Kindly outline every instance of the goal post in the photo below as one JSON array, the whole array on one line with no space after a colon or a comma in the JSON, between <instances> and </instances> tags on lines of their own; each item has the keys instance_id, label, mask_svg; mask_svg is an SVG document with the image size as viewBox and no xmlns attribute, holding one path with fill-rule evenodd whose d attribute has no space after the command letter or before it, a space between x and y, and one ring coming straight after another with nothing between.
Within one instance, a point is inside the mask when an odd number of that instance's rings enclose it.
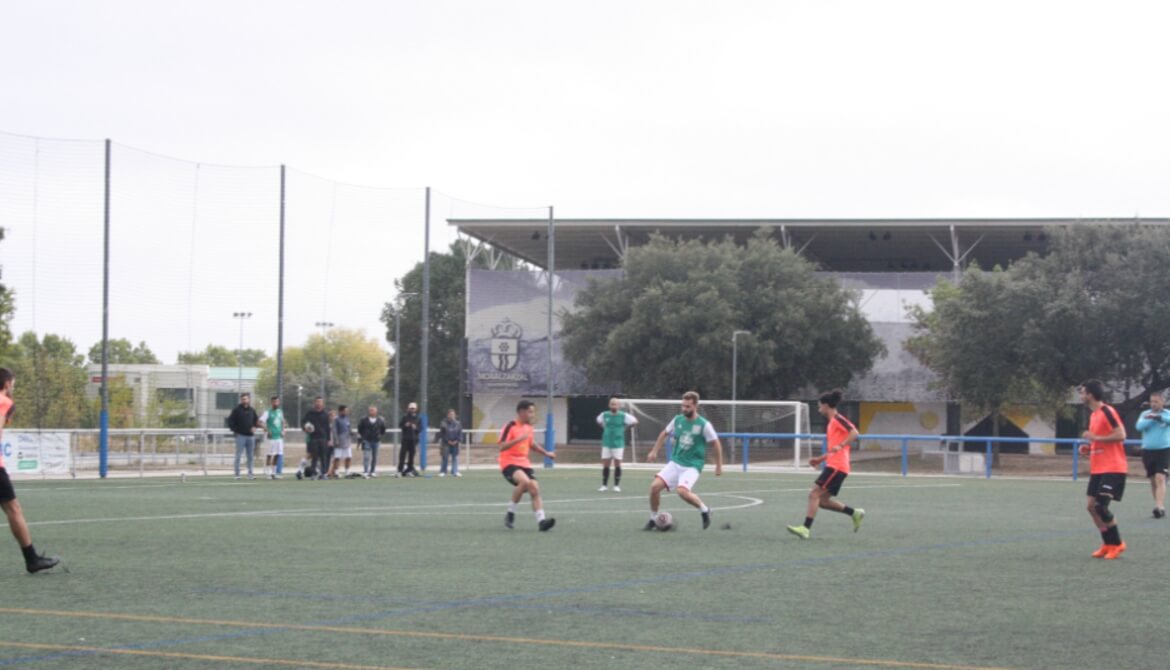
<instances>
[{"instance_id":1,"label":"goal post","mask_svg":"<svg viewBox=\"0 0 1170 670\"><path fill-rule=\"evenodd\" d=\"M699 413L713 424L718 434L810 434L809 405L799 401L752 401L700 400ZM637 462L638 449L649 450L665 426L681 411L680 399L622 399L622 409L636 417L640 423L632 429L633 462ZM753 462L788 462L790 457L793 467L799 468L809 452L809 440L793 438L752 438ZM740 449L741 439L723 439L729 462L735 462Z\"/></svg>"}]
</instances>

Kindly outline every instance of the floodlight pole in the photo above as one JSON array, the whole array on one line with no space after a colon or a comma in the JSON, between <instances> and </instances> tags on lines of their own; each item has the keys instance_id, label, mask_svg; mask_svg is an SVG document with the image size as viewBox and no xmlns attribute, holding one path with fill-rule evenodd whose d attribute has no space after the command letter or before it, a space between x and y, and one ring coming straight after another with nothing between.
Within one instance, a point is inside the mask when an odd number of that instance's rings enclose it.
<instances>
[{"instance_id":1,"label":"floodlight pole","mask_svg":"<svg viewBox=\"0 0 1170 670\"><path fill-rule=\"evenodd\" d=\"M320 395L324 401L326 394L327 360L327 329L333 327L335 324L331 322L319 321L314 325L322 329L322 357L321 388Z\"/></svg>"},{"instance_id":2,"label":"floodlight pole","mask_svg":"<svg viewBox=\"0 0 1170 670\"><path fill-rule=\"evenodd\" d=\"M108 473L109 421L109 393L108 382L109 336L110 240L111 143L111 139L105 139L104 207L103 224L103 282L102 307L101 387L100 392L101 399L99 449L99 476L104 479Z\"/></svg>"},{"instance_id":3,"label":"floodlight pole","mask_svg":"<svg viewBox=\"0 0 1170 670\"><path fill-rule=\"evenodd\" d=\"M426 186L425 193L424 230L424 253L421 322L421 388L419 401L421 417L419 431L419 468L425 471L427 465L428 409L429 381L429 341L430 329L429 318L430 296L430 261L429 254L431 206L431 188Z\"/></svg>"},{"instance_id":4,"label":"floodlight pole","mask_svg":"<svg viewBox=\"0 0 1170 670\"><path fill-rule=\"evenodd\" d=\"M280 168L280 196L279 219L279 267L278 290L278 327L276 357L276 395L283 402L284 377L283 372L283 336L284 314L285 244L285 211L286 189L286 166L282 164ZM298 419L300 418L298 406Z\"/></svg>"},{"instance_id":5,"label":"floodlight pole","mask_svg":"<svg viewBox=\"0 0 1170 670\"><path fill-rule=\"evenodd\" d=\"M731 433L736 433L737 423L737 376L738 354L737 338L741 335L751 335L750 331L744 330L735 330L732 335L733 353L732 378L731 401L732 399L731 414ZM732 458L734 458L735 440L730 441Z\"/></svg>"},{"instance_id":6,"label":"floodlight pole","mask_svg":"<svg viewBox=\"0 0 1170 670\"><path fill-rule=\"evenodd\" d=\"M252 316L252 312L233 312L233 318L238 319L240 324L239 333L239 347L237 351L238 372L237 389L237 394L242 395L242 369L243 339L244 321Z\"/></svg>"},{"instance_id":7,"label":"floodlight pole","mask_svg":"<svg viewBox=\"0 0 1170 670\"><path fill-rule=\"evenodd\" d=\"M548 305L547 322L547 361L546 430L544 446L547 451L555 452L555 433L553 400L555 388L555 373L553 359L554 335L555 237L555 230L554 207L548 206L547 259ZM545 457L543 465L547 468L553 467L555 462L552 458Z\"/></svg>"},{"instance_id":8,"label":"floodlight pole","mask_svg":"<svg viewBox=\"0 0 1170 670\"><path fill-rule=\"evenodd\" d=\"M416 296L416 292L399 293L396 299L394 309L395 317L394 362L394 379L393 426L397 429L400 419L400 370L402 358L400 349L401 335L401 312L404 307L406 298ZM396 439L396 443L400 443L400 439Z\"/></svg>"}]
</instances>

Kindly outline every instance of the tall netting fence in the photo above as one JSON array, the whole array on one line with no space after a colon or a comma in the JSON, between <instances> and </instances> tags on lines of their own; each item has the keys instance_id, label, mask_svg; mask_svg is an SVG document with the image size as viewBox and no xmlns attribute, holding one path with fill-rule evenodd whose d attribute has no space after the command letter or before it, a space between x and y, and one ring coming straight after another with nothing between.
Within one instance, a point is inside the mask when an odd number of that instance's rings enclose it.
<instances>
[{"instance_id":1,"label":"tall netting fence","mask_svg":"<svg viewBox=\"0 0 1170 670\"><path fill-rule=\"evenodd\" d=\"M135 452L176 453L172 465L232 447L221 431L245 391L262 412L278 394L290 431L287 445L300 445L299 425L318 395L330 411L347 404L354 427L373 405L391 425L402 407L420 398L421 286L401 286L399 279L419 276L429 222L431 259L441 272L459 250L459 280L470 262L489 264L500 260L479 241L460 240L446 218L493 217L510 210L481 205L423 188L384 188L340 182L281 165L232 166L178 159L114 142L102 141L48 139L0 133L0 280L5 290L0 307L0 361L18 374L12 435L40 435L6 445L6 456L34 454L55 429L82 461L97 448L101 386L108 385L110 438L111 467L136 467ZM431 424L437 424L449 406L462 409L459 362L463 355L463 320L431 328L429 389ZM109 249L109 367L104 377L101 368L107 182ZM464 310L462 283L454 300L449 282L436 277L431 323L447 312ZM402 397L395 396L391 382L396 350L401 351ZM416 311L396 338L393 325L409 308ZM34 471L45 458L16 459ZM155 437L140 445L145 430Z\"/></svg>"}]
</instances>

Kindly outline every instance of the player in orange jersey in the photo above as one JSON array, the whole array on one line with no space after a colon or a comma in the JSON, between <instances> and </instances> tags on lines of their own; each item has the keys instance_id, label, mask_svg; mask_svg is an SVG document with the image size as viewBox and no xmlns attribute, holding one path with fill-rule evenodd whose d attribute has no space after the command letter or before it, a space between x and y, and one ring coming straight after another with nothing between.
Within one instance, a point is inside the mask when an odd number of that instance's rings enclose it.
<instances>
[{"instance_id":1,"label":"player in orange jersey","mask_svg":"<svg viewBox=\"0 0 1170 670\"><path fill-rule=\"evenodd\" d=\"M851 517L855 533L859 529L866 510L859 508L855 509L841 503L834 498L839 492L843 482L850 472L850 455L852 443L860 436L854 425L836 410L843 396L840 390L836 390L820 395L817 411L826 419L827 454L810 458L809 463L814 468L825 462L824 468L809 493L806 515L803 525L786 527L789 532L803 539L810 539L811 529L818 507L842 513Z\"/></svg>"},{"instance_id":2,"label":"player in orange jersey","mask_svg":"<svg viewBox=\"0 0 1170 670\"><path fill-rule=\"evenodd\" d=\"M556 455L535 444L533 437L533 424L536 412L534 402L522 399L517 406L517 417L503 428L500 435L498 461L504 478L514 486L510 504L506 513L505 524L508 529L513 528L517 506L525 493L529 494L533 511L540 531L549 531L555 524L555 518L546 518L536 477L528 456L528 451L533 450L555 461Z\"/></svg>"},{"instance_id":3,"label":"player in orange jersey","mask_svg":"<svg viewBox=\"0 0 1170 670\"><path fill-rule=\"evenodd\" d=\"M1116 409L1104 402L1104 384L1098 380L1088 380L1079 387L1082 400L1091 411L1089 429L1082 434L1082 438L1091 444L1079 446L1080 454L1090 456L1090 478L1087 490L1087 509L1102 537L1103 545L1091 556L1110 560L1118 558L1126 549L1113 514L1109 508L1110 502L1122 500L1128 469L1128 462L1124 447L1126 430Z\"/></svg>"},{"instance_id":4,"label":"player in orange jersey","mask_svg":"<svg viewBox=\"0 0 1170 670\"><path fill-rule=\"evenodd\" d=\"M9 368L0 367L0 507L7 518L10 529L21 548L25 559L26 568L29 573L34 573L54 567L60 560L56 558L38 555L33 545L28 527L23 515L21 505L17 500L13 486L4 465L3 452L3 428L13 411L13 402L14 374Z\"/></svg>"}]
</instances>

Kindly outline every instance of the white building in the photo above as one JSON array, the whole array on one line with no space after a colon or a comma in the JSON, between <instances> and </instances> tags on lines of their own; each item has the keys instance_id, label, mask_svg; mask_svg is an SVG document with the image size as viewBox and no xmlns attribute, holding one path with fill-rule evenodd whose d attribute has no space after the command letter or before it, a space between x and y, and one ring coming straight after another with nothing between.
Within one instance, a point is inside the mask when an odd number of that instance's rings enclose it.
<instances>
[{"instance_id":1,"label":"white building","mask_svg":"<svg viewBox=\"0 0 1170 670\"><path fill-rule=\"evenodd\" d=\"M187 420L184 424L200 428L223 428L230 411L238 404L240 392L254 393L259 367L212 367L205 365L163 365L117 364L108 366L111 385L125 384L133 391L135 414L143 426L160 420L150 416L165 407L173 417L179 418L183 407L187 407ZM98 397L101 385L101 366L96 364L88 367L87 397ZM255 400L256 406L262 407L266 404L262 400Z\"/></svg>"}]
</instances>

